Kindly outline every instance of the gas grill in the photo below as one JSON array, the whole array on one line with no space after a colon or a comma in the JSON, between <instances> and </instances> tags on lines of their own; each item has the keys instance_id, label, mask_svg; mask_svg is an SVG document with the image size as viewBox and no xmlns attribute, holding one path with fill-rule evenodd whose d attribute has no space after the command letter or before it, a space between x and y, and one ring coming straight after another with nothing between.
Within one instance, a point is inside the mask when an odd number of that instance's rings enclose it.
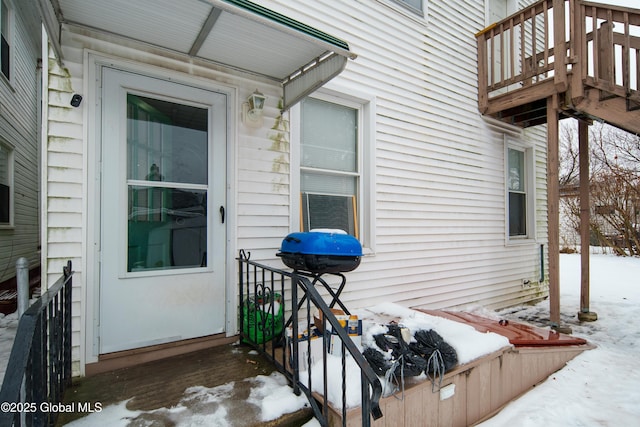
<instances>
[{"instance_id":1,"label":"gas grill","mask_svg":"<svg viewBox=\"0 0 640 427\"><path fill-rule=\"evenodd\" d=\"M362 246L356 238L341 231L333 230L320 230L308 232L298 232L287 235L282 242L280 250L276 255L281 258L284 264L301 274L313 278L312 285L322 284L333 298L328 307L332 307L337 303L346 314L350 313L339 299L340 294L346 283L346 278L342 273L355 270L360 264L362 253ZM341 278L341 283L335 292L321 276L325 274L335 275ZM304 299L299 302L300 307Z\"/></svg>"},{"instance_id":2,"label":"gas grill","mask_svg":"<svg viewBox=\"0 0 640 427\"><path fill-rule=\"evenodd\" d=\"M313 274L350 272L359 266L362 253L361 243L354 237L350 235L336 232L325 232L313 231L292 233L285 237L281 245L280 252L276 255L281 257L285 265L295 270L307 271Z\"/></svg>"}]
</instances>

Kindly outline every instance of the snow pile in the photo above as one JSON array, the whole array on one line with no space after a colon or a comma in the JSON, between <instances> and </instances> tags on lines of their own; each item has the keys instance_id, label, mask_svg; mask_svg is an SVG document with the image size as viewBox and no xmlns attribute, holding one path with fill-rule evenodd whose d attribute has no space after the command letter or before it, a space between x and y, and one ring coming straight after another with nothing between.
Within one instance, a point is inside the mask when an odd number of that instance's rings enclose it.
<instances>
[{"instance_id":1,"label":"snow pile","mask_svg":"<svg viewBox=\"0 0 640 427\"><path fill-rule=\"evenodd\" d=\"M490 332L485 333L479 332L471 326L440 317L416 311L394 303L385 303L367 309L355 310L352 314L363 320L363 329L362 344L363 348L378 348L375 342L374 336L387 333L384 319L391 319L403 327L408 328L411 334L411 341L415 342L414 333L421 330L434 330L449 344L456 350L459 364L465 364L483 356L511 345L506 337ZM327 355L327 393L329 402L337 409L342 409L342 376L330 374L342 372L342 357ZM361 382L359 369L352 357L346 357L346 408L361 406ZM311 390L324 395L324 378L322 361L318 360L311 368ZM379 377L383 388L383 395L388 395L399 390L397 380L388 381L383 377ZM308 371L301 371L300 376L302 383L308 386ZM425 381L429 379L423 372L420 376L413 377L417 381Z\"/></svg>"},{"instance_id":2,"label":"snow pile","mask_svg":"<svg viewBox=\"0 0 640 427\"><path fill-rule=\"evenodd\" d=\"M583 353L567 363L563 369L550 376L547 380L507 406L496 416L480 425L484 427L509 427L515 425L526 427L549 426L579 427L600 425L605 426L638 426L640 418L640 374L637 368L637 359L640 352L640 289L640 259L597 254L591 256L590 310L598 314L598 321L580 323L576 317L580 307L580 254L561 254L561 321L572 328L574 336L583 337L598 347ZM524 306L503 310L501 314L510 320L525 321L540 325L548 322L550 304L546 301L533 306Z\"/></svg>"},{"instance_id":3,"label":"snow pile","mask_svg":"<svg viewBox=\"0 0 640 427\"><path fill-rule=\"evenodd\" d=\"M479 332L471 326L440 317L430 315L392 303L385 303L373 307L363 312L356 313L364 318L389 317L399 318L398 324L407 328L413 333L420 330L435 330L449 344L457 351L459 364L465 364L483 356L511 345L506 337L490 332L485 333ZM374 346L373 335L380 332L371 329L363 338L363 344L369 347Z\"/></svg>"},{"instance_id":4,"label":"snow pile","mask_svg":"<svg viewBox=\"0 0 640 427\"><path fill-rule=\"evenodd\" d=\"M261 411L261 421L270 421L279 418L284 414L294 412L306 406L308 402L304 394L297 396L294 394L285 377L281 374L275 372L268 376L259 375L251 381L258 386L251 390L250 395L247 401L259 407Z\"/></svg>"}]
</instances>

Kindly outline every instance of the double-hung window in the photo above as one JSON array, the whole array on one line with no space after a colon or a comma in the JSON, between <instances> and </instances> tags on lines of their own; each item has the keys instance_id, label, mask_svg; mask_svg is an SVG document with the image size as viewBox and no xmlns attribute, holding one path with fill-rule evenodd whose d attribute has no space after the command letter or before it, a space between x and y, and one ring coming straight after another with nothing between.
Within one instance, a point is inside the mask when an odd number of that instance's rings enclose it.
<instances>
[{"instance_id":1,"label":"double-hung window","mask_svg":"<svg viewBox=\"0 0 640 427\"><path fill-rule=\"evenodd\" d=\"M366 254L375 253L375 116L375 97L367 93L336 86L332 88L324 88L304 99L291 110L292 201L293 205L291 223L294 228L303 231L318 229L340 229L359 239Z\"/></svg>"},{"instance_id":2,"label":"double-hung window","mask_svg":"<svg viewBox=\"0 0 640 427\"><path fill-rule=\"evenodd\" d=\"M11 32L11 18L10 11L7 0L0 0L0 72L8 79L10 79L10 74L11 66L10 62L11 58L11 40L10 36Z\"/></svg>"},{"instance_id":3,"label":"double-hung window","mask_svg":"<svg viewBox=\"0 0 640 427\"><path fill-rule=\"evenodd\" d=\"M11 226L13 221L13 170L13 150L8 145L4 144L0 140L0 227L5 226Z\"/></svg>"},{"instance_id":4,"label":"double-hung window","mask_svg":"<svg viewBox=\"0 0 640 427\"><path fill-rule=\"evenodd\" d=\"M375 153L375 98L363 93L346 93L330 90L325 90L308 97L292 110L292 129L295 141L292 147L293 158L296 159L298 179L293 181L293 189L301 196L295 201L293 223L299 225L301 231L326 228L343 230L359 239L367 251L374 251L375 243L375 216L374 189L375 163L373 157Z\"/></svg>"},{"instance_id":5,"label":"double-hung window","mask_svg":"<svg viewBox=\"0 0 640 427\"><path fill-rule=\"evenodd\" d=\"M306 98L301 104L300 184L301 198L301 230L306 231L320 228L339 229L357 237L360 235L358 216L360 207L361 168L360 153L361 139L360 110L355 107L314 98Z\"/></svg>"},{"instance_id":6,"label":"double-hung window","mask_svg":"<svg viewBox=\"0 0 640 427\"><path fill-rule=\"evenodd\" d=\"M528 147L523 147L516 145L508 145L506 149L507 183L508 234L510 240L534 238L535 210L534 203L535 199L534 192L533 156L533 149Z\"/></svg>"}]
</instances>

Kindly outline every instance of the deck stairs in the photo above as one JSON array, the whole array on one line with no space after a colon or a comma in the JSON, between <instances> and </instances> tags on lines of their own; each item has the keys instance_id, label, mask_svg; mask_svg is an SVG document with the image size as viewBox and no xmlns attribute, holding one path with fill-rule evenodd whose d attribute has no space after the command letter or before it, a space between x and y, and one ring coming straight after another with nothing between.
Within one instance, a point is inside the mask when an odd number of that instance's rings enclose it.
<instances>
[{"instance_id":1,"label":"deck stairs","mask_svg":"<svg viewBox=\"0 0 640 427\"><path fill-rule=\"evenodd\" d=\"M589 121L604 122L631 133L640 134L640 9L635 9L575 0L541 0L507 18L488 27L476 34L478 45L478 65L479 109L482 114L522 128L547 123L547 101L555 98L561 118L572 117Z\"/></svg>"}]
</instances>

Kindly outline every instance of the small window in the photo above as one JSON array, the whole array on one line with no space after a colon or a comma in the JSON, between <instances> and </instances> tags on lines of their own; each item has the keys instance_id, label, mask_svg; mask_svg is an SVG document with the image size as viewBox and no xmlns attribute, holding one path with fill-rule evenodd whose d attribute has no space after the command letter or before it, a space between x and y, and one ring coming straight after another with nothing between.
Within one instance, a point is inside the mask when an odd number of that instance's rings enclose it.
<instances>
[{"instance_id":1,"label":"small window","mask_svg":"<svg viewBox=\"0 0 640 427\"><path fill-rule=\"evenodd\" d=\"M401 4L411 10L420 14L424 13L423 12L423 0L395 0L396 2Z\"/></svg>"},{"instance_id":2,"label":"small window","mask_svg":"<svg viewBox=\"0 0 640 427\"><path fill-rule=\"evenodd\" d=\"M12 225L13 174L13 150L8 146L4 144L0 140L0 225Z\"/></svg>"},{"instance_id":3,"label":"small window","mask_svg":"<svg viewBox=\"0 0 640 427\"><path fill-rule=\"evenodd\" d=\"M527 207L526 198L526 178L524 156L525 152L510 148L508 150L508 180L509 202L509 236L527 236L526 217L526 211Z\"/></svg>"},{"instance_id":4,"label":"small window","mask_svg":"<svg viewBox=\"0 0 640 427\"><path fill-rule=\"evenodd\" d=\"M0 72L8 79L10 79L10 57L11 59L10 44L10 11L5 0L0 0L1 5L0 10L0 34L1 38L0 47Z\"/></svg>"},{"instance_id":5,"label":"small window","mask_svg":"<svg viewBox=\"0 0 640 427\"><path fill-rule=\"evenodd\" d=\"M300 175L302 231L307 231L316 228L338 228L358 237L357 213L359 208L358 197L360 185L360 168L359 149L360 145L359 110L348 106L313 98L306 98L302 103L301 116L302 130L301 134Z\"/></svg>"},{"instance_id":6,"label":"small window","mask_svg":"<svg viewBox=\"0 0 640 427\"><path fill-rule=\"evenodd\" d=\"M510 239L532 238L534 234L533 229L535 211L534 204L533 161L533 150L530 148L522 148L514 146L507 147L507 184L508 234Z\"/></svg>"}]
</instances>

